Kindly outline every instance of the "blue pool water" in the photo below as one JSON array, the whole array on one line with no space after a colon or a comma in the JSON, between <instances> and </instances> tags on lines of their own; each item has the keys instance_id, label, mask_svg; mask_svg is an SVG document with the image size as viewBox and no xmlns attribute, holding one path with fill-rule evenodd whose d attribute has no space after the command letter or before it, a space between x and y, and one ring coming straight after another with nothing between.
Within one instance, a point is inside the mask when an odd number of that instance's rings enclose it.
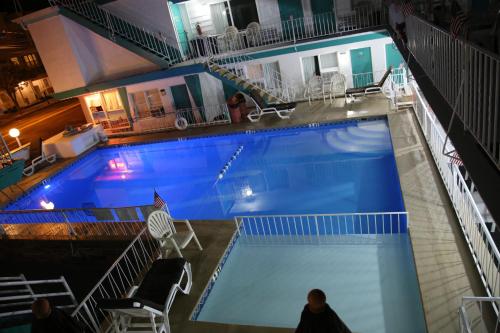
<instances>
[{"instance_id":1,"label":"blue pool water","mask_svg":"<svg viewBox=\"0 0 500 333\"><path fill-rule=\"evenodd\" d=\"M404 209L388 126L384 119L336 124L310 128L306 127L221 136L101 149L97 149L28 194L10 205L6 209L40 209L41 201L54 203L55 208L119 207L152 204L154 188L168 203L172 214L178 218L203 219L219 219L248 214L287 214L400 211Z\"/></svg>"},{"instance_id":2,"label":"blue pool water","mask_svg":"<svg viewBox=\"0 0 500 333\"><path fill-rule=\"evenodd\" d=\"M291 243L284 244L272 241L273 236L248 242L240 238L235 244L195 320L232 324L295 328L298 324L308 291L315 288L320 288L326 293L328 302L353 332L386 333L426 333L425 322L408 234L395 235L352 235L336 236L329 242L318 244L303 244L300 239L295 238L295 244Z\"/></svg>"}]
</instances>

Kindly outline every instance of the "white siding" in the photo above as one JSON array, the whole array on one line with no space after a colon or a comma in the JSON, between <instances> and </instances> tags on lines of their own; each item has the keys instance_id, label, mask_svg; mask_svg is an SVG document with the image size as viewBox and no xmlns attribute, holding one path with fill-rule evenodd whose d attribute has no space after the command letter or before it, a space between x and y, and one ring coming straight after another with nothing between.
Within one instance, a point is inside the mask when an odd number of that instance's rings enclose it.
<instances>
[{"instance_id":1,"label":"white siding","mask_svg":"<svg viewBox=\"0 0 500 333\"><path fill-rule=\"evenodd\" d=\"M85 86L87 82L80 66L77 55L73 51L73 46L68 38L62 16L53 16L46 19L28 25L28 27L40 57L47 73L53 85L55 92L59 92L80 87Z\"/></svg>"},{"instance_id":2,"label":"white siding","mask_svg":"<svg viewBox=\"0 0 500 333\"><path fill-rule=\"evenodd\" d=\"M218 79L209 74L205 73L202 73L199 75L204 105L209 106L220 105L225 103L224 93L223 88L222 82Z\"/></svg>"},{"instance_id":3,"label":"white siding","mask_svg":"<svg viewBox=\"0 0 500 333\"><path fill-rule=\"evenodd\" d=\"M158 66L109 40L93 32L73 21L62 16L66 32L66 37L72 46L72 52L77 59L80 66L82 76L84 77L87 84L99 81L112 79L150 71L159 69Z\"/></svg>"},{"instance_id":4,"label":"white siding","mask_svg":"<svg viewBox=\"0 0 500 333\"><path fill-rule=\"evenodd\" d=\"M216 33L214 25L211 18L210 9L210 4L219 3L224 1L222 0L193 0L185 3L187 11L191 25L191 31L196 34L196 30L195 28L197 24L200 24L203 34L207 35Z\"/></svg>"},{"instance_id":5,"label":"white siding","mask_svg":"<svg viewBox=\"0 0 500 333\"><path fill-rule=\"evenodd\" d=\"M259 21L261 25L266 25L277 24L281 21L279 8L277 0L255 0L257 8L258 13Z\"/></svg>"},{"instance_id":6,"label":"white siding","mask_svg":"<svg viewBox=\"0 0 500 333\"><path fill-rule=\"evenodd\" d=\"M143 0L139 1L135 0L115 0L102 6L107 9L112 13L130 22L147 29L154 33L158 33L160 32L169 39L176 40L176 36L175 31L168 7L168 0Z\"/></svg>"}]
</instances>

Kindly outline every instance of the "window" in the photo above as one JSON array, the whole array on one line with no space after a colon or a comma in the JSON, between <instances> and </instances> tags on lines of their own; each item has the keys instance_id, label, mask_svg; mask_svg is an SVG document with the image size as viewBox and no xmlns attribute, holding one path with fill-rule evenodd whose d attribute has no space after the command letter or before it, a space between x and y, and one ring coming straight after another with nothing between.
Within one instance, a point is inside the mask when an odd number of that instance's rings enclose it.
<instances>
[{"instance_id":1,"label":"window","mask_svg":"<svg viewBox=\"0 0 500 333\"><path fill-rule=\"evenodd\" d=\"M25 64L29 67L34 67L38 65L38 61L35 54L31 54L23 56Z\"/></svg>"},{"instance_id":2,"label":"window","mask_svg":"<svg viewBox=\"0 0 500 333\"><path fill-rule=\"evenodd\" d=\"M312 77L317 75L317 76L321 75L319 64L318 56L312 56L308 57L301 58L302 62L302 63L304 82L307 84Z\"/></svg>"},{"instance_id":3,"label":"window","mask_svg":"<svg viewBox=\"0 0 500 333\"><path fill-rule=\"evenodd\" d=\"M16 57L12 57L10 60L12 64L16 65L20 65L19 59Z\"/></svg>"},{"instance_id":4,"label":"window","mask_svg":"<svg viewBox=\"0 0 500 333\"><path fill-rule=\"evenodd\" d=\"M332 70L336 70L338 67L338 59L337 54L335 51L334 53L322 54L320 57L321 68L322 72L325 70L331 71Z\"/></svg>"},{"instance_id":5,"label":"window","mask_svg":"<svg viewBox=\"0 0 500 333\"><path fill-rule=\"evenodd\" d=\"M165 115L165 111L162 102L160 93L158 89L153 89L145 91L132 93L132 97L134 102L137 115L139 118L143 118L152 116L155 117L159 117Z\"/></svg>"},{"instance_id":6,"label":"window","mask_svg":"<svg viewBox=\"0 0 500 333\"><path fill-rule=\"evenodd\" d=\"M117 90L112 91L104 92L102 94L106 105L107 111L119 110L123 110L123 106Z\"/></svg>"}]
</instances>

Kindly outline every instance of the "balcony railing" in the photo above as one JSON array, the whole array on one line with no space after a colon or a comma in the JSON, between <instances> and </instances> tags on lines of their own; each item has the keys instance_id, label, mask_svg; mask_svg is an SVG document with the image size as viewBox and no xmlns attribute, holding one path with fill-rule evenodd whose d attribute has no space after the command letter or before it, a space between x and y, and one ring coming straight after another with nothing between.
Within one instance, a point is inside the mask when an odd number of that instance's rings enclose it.
<instances>
[{"instance_id":1,"label":"balcony railing","mask_svg":"<svg viewBox=\"0 0 500 333\"><path fill-rule=\"evenodd\" d=\"M410 16L407 20L408 47L427 75L451 107L456 104L456 114L462 121L468 131L473 134L475 138L497 167L500 169L500 101L500 57L460 39L455 39L447 32L415 16Z\"/></svg>"},{"instance_id":2,"label":"balcony railing","mask_svg":"<svg viewBox=\"0 0 500 333\"><path fill-rule=\"evenodd\" d=\"M500 253L478 208L467 184L458 166L450 161L450 157L443 155L443 147L446 143L445 151L453 151L454 147L449 141L445 141L446 134L423 96L416 83L412 81L412 86L415 96L414 109L423 132L449 195L475 264L488 295L492 297L500 297ZM496 307L495 312L499 313Z\"/></svg>"},{"instance_id":3,"label":"balcony railing","mask_svg":"<svg viewBox=\"0 0 500 333\"><path fill-rule=\"evenodd\" d=\"M337 15L333 12L329 12L291 19L268 24L264 24L252 29L246 29L235 31L231 33L218 34L193 38L181 45L181 49L186 50L184 55L185 60L211 57L241 51L258 50L282 45L293 44L311 39L324 38L340 33L350 32L383 25L387 23L387 15L384 6L361 6L347 14Z\"/></svg>"}]
</instances>

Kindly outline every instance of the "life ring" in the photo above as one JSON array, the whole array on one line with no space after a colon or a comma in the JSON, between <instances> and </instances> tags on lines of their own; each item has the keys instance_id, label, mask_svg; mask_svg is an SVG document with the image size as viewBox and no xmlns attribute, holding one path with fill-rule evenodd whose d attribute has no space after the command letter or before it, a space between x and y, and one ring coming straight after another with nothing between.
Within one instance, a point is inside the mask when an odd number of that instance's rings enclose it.
<instances>
[{"instance_id":1,"label":"life ring","mask_svg":"<svg viewBox=\"0 0 500 333\"><path fill-rule=\"evenodd\" d=\"M188 127L188 123L186 119L187 118L181 117L177 117L175 121L175 127L179 130L184 130Z\"/></svg>"}]
</instances>

